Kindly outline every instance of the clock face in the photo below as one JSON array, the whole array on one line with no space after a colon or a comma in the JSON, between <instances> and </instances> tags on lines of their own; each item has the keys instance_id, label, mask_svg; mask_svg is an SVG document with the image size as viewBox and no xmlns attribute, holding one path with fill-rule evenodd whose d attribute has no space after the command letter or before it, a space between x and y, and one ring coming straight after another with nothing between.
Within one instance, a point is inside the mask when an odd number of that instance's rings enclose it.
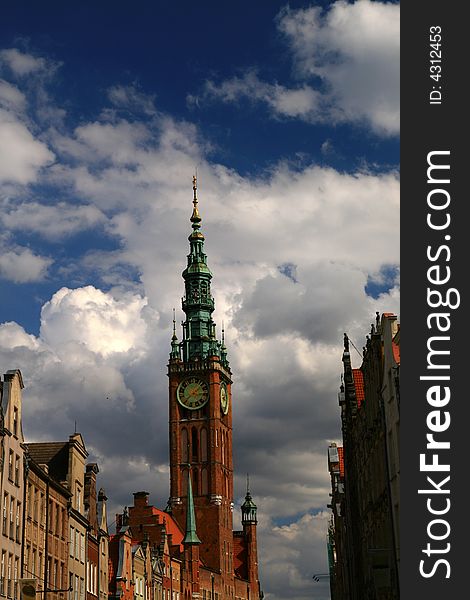
<instances>
[{"instance_id":1,"label":"clock face","mask_svg":"<svg viewBox=\"0 0 470 600\"><path fill-rule=\"evenodd\" d=\"M227 388L225 384L226 383L221 383L220 388L220 397L221 409L224 415L228 414L229 404L229 398Z\"/></svg>"},{"instance_id":2,"label":"clock face","mask_svg":"<svg viewBox=\"0 0 470 600\"><path fill-rule=\"evenodd\" d=\"M209 396L209 390L207 384L203 381L195 377L189 377L180 383L177 389L177 400L182 406L190 410L196 410L203 407L207 403Z\"/></svg>"}]
</instances>

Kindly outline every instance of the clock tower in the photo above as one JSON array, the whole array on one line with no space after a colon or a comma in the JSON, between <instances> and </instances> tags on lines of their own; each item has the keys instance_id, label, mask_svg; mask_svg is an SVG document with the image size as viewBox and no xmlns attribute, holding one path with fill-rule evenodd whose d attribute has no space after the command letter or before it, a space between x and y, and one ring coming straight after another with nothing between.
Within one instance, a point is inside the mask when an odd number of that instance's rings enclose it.
<instances>
[{"instance_id":1,"label":"clock tower","mask_svg":"<svg viewBox=\"0 0 470 600\"><path fill-rule=\"evenodd\" d=\"M191 485L198 535L201 541L199 555L204 564L212 570L220 573L225 585L233 585L234 572L233 557L233 491L231 374L223 334L220 342L216 337L216 327L212 317L214 302L211 292L212 275L207 263L197 197L197 179L193 176L193 209L191 217L192 231L189 237L190 250L187 259L187 266L182 274L186 291L181 304L186 317L182 326L182 341L177 340L174 318L168 373L169 381L170 486L169 508L172 516L184 531L188 506L188 475L191 479Z\"/></svg>"}]
</instances>

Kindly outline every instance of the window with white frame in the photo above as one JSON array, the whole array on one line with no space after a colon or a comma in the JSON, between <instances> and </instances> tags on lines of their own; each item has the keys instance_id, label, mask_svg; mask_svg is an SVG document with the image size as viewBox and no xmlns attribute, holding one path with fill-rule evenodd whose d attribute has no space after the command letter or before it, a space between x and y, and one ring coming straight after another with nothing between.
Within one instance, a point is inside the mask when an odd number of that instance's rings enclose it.
<instances>
[{"instance_id":1,"label":"window with white frame","mask_svg":"<svg viewBox=\"0 0 470 600\"><path fill-rule=\"evenodd\" d=\"M35 547L34 549L33 547L31 556L32 556L30 568L30 574L34 576L35 576L37 572L36 569L37 564L36 563L36 555L37 553Z\"/></svg>"},{"instance_id":2,"label":"window with white frame","mask_svg":"<svg viewBox=\"0 0 470 600\"><path fill-rule=\"evenodd\" d=\"M10 525L9 534L12 539L14 536L14 529L15 509L15 501L13 497L10 497L10 516L9 514Z\"/></svg>"},{"instance_id":3,"label":"window with white frame","mask_svg":"<svg viewBox=\"0 0 470 600\"><path fill-rule=\"evenodd\" d=\"M8 514L8 495L6 492L4 495L3 501L3 505L2 524L3 522L2 530L4 535L7 536L8 534L7 528L8 518L7 520Z\"/></svg>"},{"instance_id":4,"label":"window with white frame","mask_svg":"<svg viewBox=\"0 0 470 600\"><path fill-rule=\"evenodd\" d=\"M7 577L7 596L11 598L12 592L11 586L12 580L12 562L13 558L11 554L8 555Z\"/></svg>"},{"instance_id":5,"label":"window with white frame","mask_svg":"<svg viewBox=\"0 0 470 600\"><path fill-rule=\"evenodd\" d=\"M76 502L76 510L79 512L81 512L82 499L82 495L81 488L77 483L76 488L75 500Z\"/></svg>"},{"instance_id":6,"label":"window with white frame","mask_svg":"<svg viewBox=\"0 0 470 600\"><path fill-rule=\"evenodd\" d=\"M13 433L16 437L18 434L18 408L16 407L14 407L13 418Z\"/></svg>"},{"instance_id":7,"label":"window with white frame","mask_svg":"<svg viewBox=\"0 0 470 600\"><path fill-rule=\"evenodd\" d=\"M16 512L16 521L15 526L16 538L16 542L20 543L20 521L21 507L21 503L19 502L17 503Z\"/></svg>"},{"instance_id":8,"label":"window with white frame","mask_svg":"<svg viewBox=\"0 0 470 600\"><path fill-rule=\"evenodd\" d=\"M19 455L15 455L15 483L18 487L19 484L20 474L20 457Z\"/></svg>"},{"instance_id":9,"label":"window with white frame","mask_svg":"<svg viewBox=\"0 0 470 600\"><path fill-rule=\"evenodd\" d=\"M85 535L82 533L80 533L80 561L83 563L85 563Z\"/></svg>"},{"instance_id":10,"label":"window with white frame","mask_svg":"<svg viewBox=\"0 0 470 600\"><path fill-rule=\"evenodd\" d=\"M70 528L70 532L69 547L69 551L70 557L74 558L74 553L75 535L75 531L73 527L71 525Z\"/></svg>"},{"instance_id":11,"label":"window with white frame","mask_svg":"<svg viewBox=\"0 0 470 600\"><path fill-rule=\"evenodd\" d=\"M5 595L5 581L6 559L6 551L2 550L1 556L0 571L0 594Z\"/></svg>"},{"instance_id":12,"label":"window with white frame","mask_svg":"<svg viewBox=\"0 0 470 600\"><path fill-rule=\"evenodd\" d=\"M13 455L14 455L13 450L10 450L9 453L8 473L8 477L10 481L13 481L13 464L14 460Z\"/></svg>"},{"instance_id":13,"label":"window with white frame","mask_svg":"<svg viewBox=\"0 0 470 600\"><path fill-rule=\"evenodd\" d=\"M13 591L13 598L16 600L18 596L18 589L19 569L19 559L15 557L14 562L14 570Z\"/></svg>"}]
</instances>

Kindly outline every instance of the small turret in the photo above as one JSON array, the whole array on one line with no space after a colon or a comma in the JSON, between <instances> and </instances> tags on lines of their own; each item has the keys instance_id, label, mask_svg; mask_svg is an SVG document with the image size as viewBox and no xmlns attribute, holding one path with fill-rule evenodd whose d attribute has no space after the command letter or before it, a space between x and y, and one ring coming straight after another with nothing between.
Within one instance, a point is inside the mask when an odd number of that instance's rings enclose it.
<instances>
[{"instance_id":1,"label":"small turret","mask_svg":"<svg viewBox=\"0 0 470 600\"><path fill-rule=\"evenodd\" d=\"M175 309L173 309L173 335L171 341L171 345L170 360L179 360L180 358L180 348L176 334L176 326L175 313Z\"/></svg>"},{"instance_id":2,"label":"small turret","mask_svg":"<svg viewBox=\"0 0 470 600\"><path fill-rule=\"evenodd\" d=\"M222 365L227 366L228 366L227 353L227 349L225 345L225 331L223 323L222 325L222 337L220 351L220 357Z\"/></svg>"},{"instance_id":3,"label":"small turret","mask_svg":"<svg viewBox=\"0 0 470 600\"><path fill-rule=\"evenodd\" d=\"M247 578L251 585L259 587L258 573L257 552L257 507L252 498L249 487L249 477L247 474L247 489L244 503L241 505L243 530L246 547L246 558Z\"/></svg>"},{"instance_id":4,"label":"small turret","mask_svg":"<svg viewBox=\"0 0 470 600\"><path fill-rule=\"evenodd\" d=\"M245 502L241 505L242 517L242 524L244 525L253 523L257 525L257 506L253 501L250 493L249 486L249 479L247 474L247 490L245 498Z\"/></svg>"}]
</instances>

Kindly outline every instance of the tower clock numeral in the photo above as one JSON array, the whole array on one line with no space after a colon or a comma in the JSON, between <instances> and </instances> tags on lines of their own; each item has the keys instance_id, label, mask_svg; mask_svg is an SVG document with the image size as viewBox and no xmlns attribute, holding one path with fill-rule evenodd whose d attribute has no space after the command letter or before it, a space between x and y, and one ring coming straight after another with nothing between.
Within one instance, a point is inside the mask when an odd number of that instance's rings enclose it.
<instances>
[{"instance_id":1,"label":"tower clock numeral","mask_svg":"<svg viewBox=\"0 0 470 600\"><path fill-rule=\"evenodd\" d=\"M203 407L208 402L209 392L207 384L202 380L193 377L189 377L182 381L177 388L177 400L182 406L190 410L196 410Z\"/></svg>"}]
</instances>

